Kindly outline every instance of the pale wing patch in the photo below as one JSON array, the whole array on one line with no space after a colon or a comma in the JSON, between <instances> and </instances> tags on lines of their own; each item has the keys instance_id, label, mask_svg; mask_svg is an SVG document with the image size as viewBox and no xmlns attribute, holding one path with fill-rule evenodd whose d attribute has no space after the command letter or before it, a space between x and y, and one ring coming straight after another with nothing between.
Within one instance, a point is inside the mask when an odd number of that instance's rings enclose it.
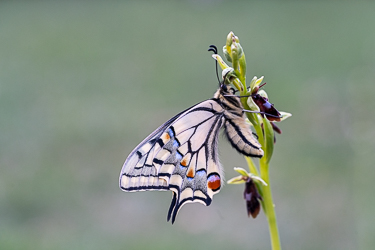
<instances>
[{"instance_id":1,"label":"pale wing patch","mask_svg":"<svg viewBox=\"0 0 375 250\"><path fill-rule=\"evenodd\" d=\"M128 191L159 190L170 190L174 193L167 220L172 219L172 223L174 222L178 212L181 207L188 202L198 202L206 205L210 205L214 193L219 192L220 186L216 187L215 192L208 185L207 177L213 174L220 177L222 172L218 159L216 148L217 148L217 137L224 120L223 115L223 110L217 102L212 100L208 100L199 104L176 116L170 120L142 142L130 155L126 161L122 169L120 179L120 185L123 190Z\"/></svg>"},{"instance_id":2,"label":"pale wing patch","mask_svg":"<svg viewBox=\"0 0 375 250\"><path fill-rule=\"evenodd\" d=\"M190 141L191 136L194 134L195 130L195 128L192 128L184 130L178 134L178 139L181 145L185 144L189 139Z\"/></svg>"}]
</instances>

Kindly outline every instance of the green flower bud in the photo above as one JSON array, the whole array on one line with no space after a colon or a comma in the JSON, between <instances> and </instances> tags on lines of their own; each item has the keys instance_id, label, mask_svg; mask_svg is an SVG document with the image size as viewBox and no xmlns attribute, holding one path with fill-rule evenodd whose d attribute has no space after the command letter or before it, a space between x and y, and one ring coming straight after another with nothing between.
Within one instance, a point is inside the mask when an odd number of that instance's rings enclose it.
<instances>
[{"instance_id":1,"label":"green flower bud","mask_svg":"<svg viewBox=\"0 0 375 250\"><path fill-rule=\"evenodd\" d=\"M238 58L241 58L242 57L244 53L243 52L242 45L241 47L240 43L236 43L237 48Z\"/></svg>"},{"instance_id":2,"label":"green flower bud","mask_svg":"<svg viewBox=\"0 0 375 250\"><path fill-rule=\"evenodd\" d=\"M223 53L225 57L227 60L227 61L232 62L231 54L229 53L226 46L223 46Z\"/></svg>"},{"instance_id":3,"label":"green flower bud","mask_svg":"<svg viewBox=\"0 0 375 250\"><path fill-rule=\"evenodd\" d=\"M231 31L227 36L226 42L226 46L230 46L229 47L231 46L233 41L233 37L235 37L234 33Z\"/></svg>"}]
</instances>

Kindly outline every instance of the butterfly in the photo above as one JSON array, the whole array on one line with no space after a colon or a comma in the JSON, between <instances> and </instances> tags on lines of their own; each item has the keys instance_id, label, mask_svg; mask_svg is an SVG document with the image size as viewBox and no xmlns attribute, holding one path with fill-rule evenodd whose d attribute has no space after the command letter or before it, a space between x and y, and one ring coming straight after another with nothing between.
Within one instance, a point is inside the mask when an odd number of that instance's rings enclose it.
<instances>
[{"instance_id":1,"label":"butterfly","mask_svg":"<svg viewBox=\"0 0 375 250\"><path fill-rule=\"evenodd\" d=\"M158 128L142 141L128 156L121 170L119 181L121 190L129 192L152 190L166 191L171 189L173 196L167 217L167 221L171 220L173 224L179 211L184 204L191 202L197 202L207 206L211 204L214 194L219 193L223 180L223 170L218 158L218 136L222 126L228 140L237 151L245 156L262 157L264 153L259 142L254 138L253 133L245 119L243 106L240 101L240 96L235 95L234 88L222 81L219 88L212 98L199 103L177 114ZM217 50L215 46L210 46L210 50L216 54Z\"/></svg>"}]
</instances>

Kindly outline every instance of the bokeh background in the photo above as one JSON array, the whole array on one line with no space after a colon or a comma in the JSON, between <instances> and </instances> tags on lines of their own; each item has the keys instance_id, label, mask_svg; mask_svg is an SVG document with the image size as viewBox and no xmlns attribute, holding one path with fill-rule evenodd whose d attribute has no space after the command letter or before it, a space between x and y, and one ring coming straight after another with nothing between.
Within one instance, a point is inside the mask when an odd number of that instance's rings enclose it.
<instances>
[{"instance_id":1,"label":"bokeh background","mask_svg":"<svg viewBox=\"0 0 375 250\"><path fill-rule=\"evenodd\" d=\"M125 158L138 143L162 123L180 111L212 96L217 87L214 64L207 47L214 43L221 49L230 30L238 35L246 54L249 78L264 75L268 95L279 110L291 112L293 117L280 124L284 134L278 136L275 152L271 164L271 182L283 249L373 249L375 245L374 155L375 143L374 117L375 99L375 3L368 1L311 1L255 2L207 1L115 1L0 1L0 249L270 249L268 228L265 216L261 213L256 220L247 218L242 185L225 185L208 208L199 204L189 204L183 207L174 226L165 221L171 198L171 192L124 193L118 187L118 176ZM220 153L227 180L237 175L232 167L247 167L244 159L233 150L223 137L220 143Z\"/></svg>"}]
</instances>

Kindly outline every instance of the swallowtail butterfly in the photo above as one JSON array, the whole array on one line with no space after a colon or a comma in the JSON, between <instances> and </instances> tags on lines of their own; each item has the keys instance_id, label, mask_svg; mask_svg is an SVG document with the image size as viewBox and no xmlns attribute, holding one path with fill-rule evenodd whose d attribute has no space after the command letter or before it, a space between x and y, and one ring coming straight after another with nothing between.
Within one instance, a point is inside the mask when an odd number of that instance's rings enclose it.
<instances>
[{"instance_id":1,"label":"swallowtail butterfly","mask_svg":"<svg viewBox=\"0 0 375 250\"><path fill-rule=\"evenodd\" d=\"M223 82L212 98L197 104L176 115L159 127L139 144L128 156L122 168L120 175L120 185L121 189L128 192L152 190L171 190L173 195L167 218L174 223L178 212L183 205L189 202L198 202L207 206L211 204L213 195L219 192L223 182L223 171L218 156L218 138L219 132L223 126L225 133L232 146L241 154L253 157L263 157L263 151L258 141L253 137L253 133L245 119L243 107L233 88Z\"/></svg>"}]
</instances>

